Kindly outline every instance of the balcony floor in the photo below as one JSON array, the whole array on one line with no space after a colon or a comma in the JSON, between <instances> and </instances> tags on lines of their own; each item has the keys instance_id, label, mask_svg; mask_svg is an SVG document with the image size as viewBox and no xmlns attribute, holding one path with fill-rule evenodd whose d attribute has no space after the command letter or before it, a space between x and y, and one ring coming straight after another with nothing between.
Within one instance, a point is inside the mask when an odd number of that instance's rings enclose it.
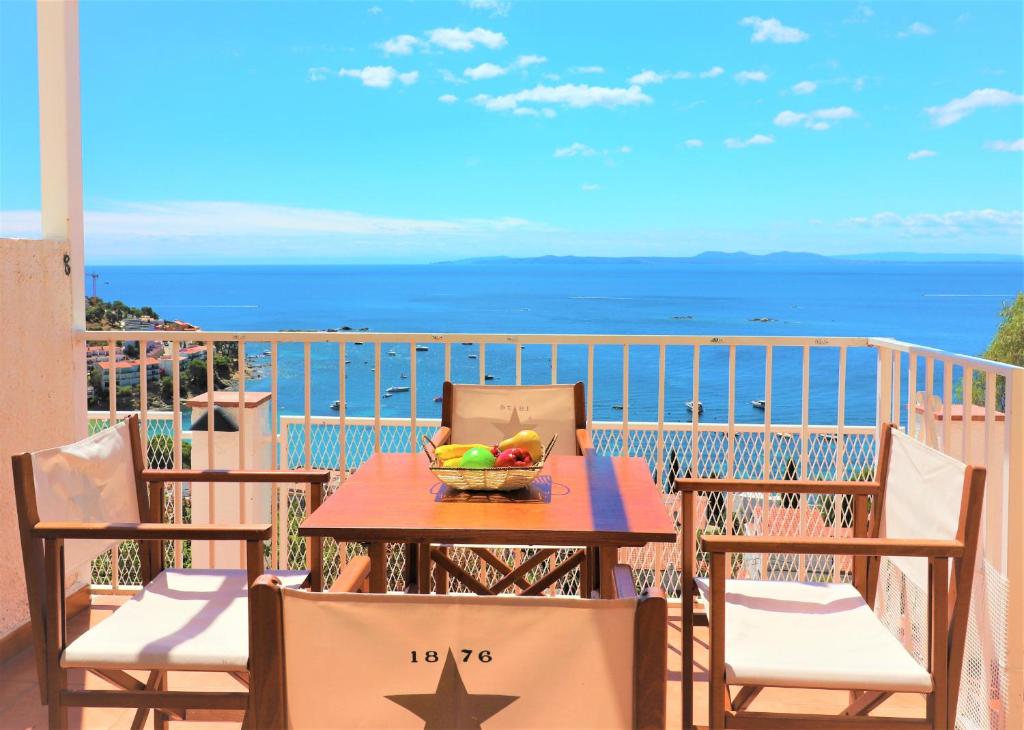
<instances>
[{"instance_id":1,"label":"balcony floor","mask_svg":"<svg viewBox=\"0 0 1024 730\"><path fill-rule=\"evenodd\" d=\"M33 653L29 648L0 666L0 728L7 730L45 729L47 725L46 708L40 704ZM755 710L818 713L838 713L846 705L846 692L777 690L765 690L753 706ZM681 727L680 648L680 611L678 605L670 605L669 611L667 728ZM98 708L70 710L71 727L93 730L130 728L135 710ZM169 689L237 690L239 684L225 675L170 673ZM707 629L697 628L695 643L697 683L695 689L696 720L699 725L706 722L707 695L703 675L706 664ZM93 597L90 610L81 612L68 623L72 637L105 618L124 598L98 595ZM896 695L880 708L881 714L906 717L924 717L924 702L918 695ZM85 676L79 669L70 673L69 687L76 688L110 689L111 685L92 675ZM198 730L239 727L238 723L196 722L184 723L172 722L168 726ZM151 717L145 727L152 727Z\"/></svg>"}]
</instances>

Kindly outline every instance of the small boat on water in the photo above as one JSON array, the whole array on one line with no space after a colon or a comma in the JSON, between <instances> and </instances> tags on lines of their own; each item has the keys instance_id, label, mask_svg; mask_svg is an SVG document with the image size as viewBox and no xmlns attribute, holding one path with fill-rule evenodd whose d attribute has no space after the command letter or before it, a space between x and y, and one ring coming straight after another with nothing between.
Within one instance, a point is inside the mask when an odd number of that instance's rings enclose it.
<instances>
[{"instance_id":1,"label":"small boat on water","mask_svg":"<svg viewBox=\"0 0 1024 730\"><path fill-rule=\"evenodd\" d=\"M475 343L471 342L462 342L461 344L464 346L471 346Z\"/></svg>"},{"instance_id":2,"label":"small boat on water","mask_svg":"<svg viewBox=\"0 0 1024 730\"><path fill-rule=\"evenodd\" d=\"M393 394L390 392L385 392L383 395L384 398L388 398L392 397Z\"/></svg>"},{"instance_id":3,"label":"small boat on water","mask_svg":"<svg viewBox=\"0 0 1024 730\"><path fill-rule=\"evenodd\" d=\"M403 392L408 392L411 388L408 386L392 386L387 388L385 392L388 394Z\"/></svg>"},{"instance_id":4,"label":"small boat on water","mask_svg":"<svg viewBox=\"0 0 1024 730\"><path fill-rule=\"evenodd\" d=\"M487 381L494 380L495 378L496 377L490 374L485 374L484 376L484 380Z\"/></svg>"},{"instance_id":5,"label":"small boat on water","mask_svg":"<svg viewBox=\"0 0 1024 730\"><path fill-rule=\"evenodd\" d=\"M613 410L622 411L624 408L623 404L620 404L616 403L618 404L613 404L611 407Z\"/></svg>"},{"instance_id":6,"label":"small boat on water","mask_svg":"<svg viewBox=\"0 0 1024 730\"><path fill-rule=\"evenodd\" d=\"M261 354L264 356L271 356L271 354L272 354L270 350L266 350Z\"/></svg>"},{"instance_id":7,"label":"small boat on water","mask_svg":"<svg viewBox=\"0 0 1024 730\"><path fill-rule=\"evenodd\" d=\"M437 403L442 402L443 398L443 396L439 395L434 397L433 402Z\"/></svg>"},{"instance_id":8,"label":"small boat on water","mask_svg":"<svg viewBox=\"0 0 1024 730\"><path fill-rule=\"evenodd\" d=\"M469 354L468 357L468 359L478 359L478 356L475 354Z\"/></svg>"},{"instance_id":9,"label":"small boat on water","mask_svg":"<svg viewBox=\"0 0 1024 730\"><path fill-rule=\"evenodd\" d=\"M333 410L340 410L340 402L339 400L335 400L330 404L330 408Z\"/></svg>"},{"instance_id":10,"label":"small boat on water","mask_svg":"<svg viewBox=\"0 0 1024 730\"><path fill-rule=\"evenodd\" d=\"M344 362L346 363L344 364L351 364L351 360L346 359Z\"/></svg>"},{"instance_id":11,"label":"small boat on water","mask_svg":"<svg viewBox=\"0 0 1024 730\"><path fill-rule=\"evenodd\" d=\"M693 412L695 406L698 414L703 414L703 403L697 400L696 404L692 401L687 401L686 406L689 411Z\"/></svg>"},{"instance_id":12,"label":"small boat on water","mask_svg":"<svg viewBox=\"0 0 1024 730\"><path fill-rule=\"evenodd\" d=\"M360 346L364 345L364 342L360 341L355 341L354 344L358 346Z\"/></svg>"},{"instance_id":13,"label":"small boat on water","mask_svg":"<svg viewBox=\"0 0 1024 730\"><path fill-rule=\"evenodd\" d=\"M394 350L390 350L386 353L389 357L393 357L397 356L397 352Z\"/></svg>"},{"instance_id":14,"label":"small boat on water","mask_svg":"<svg viewBox=\"0 0 1024 730\"><path fill-rule=\"evenodd\" d=\"M400 379L406 379L408 378L407 374L403 373L400 374Z\"/></svg>"},{"instance_id":15,"label":"small boat on water","mask_svg":"<svg viewBox=\"0 0 1024 730\"><path fill-rule=\"evenodd\" d=\"M751 404L753 408L761 410L765 410L766 406L766 403L764 399L756 399L752 400Z\"/></svg>"},{"instance_id":16,"label":"small boat on water","mask_svg":"<svg viewBox=\"0 0 1024 730\"><path fill-rule=\"evenodd\" d=\"M418 352L424 352L429 351L429 347L425 345L416 345L414 349Z\"/></svg>"}]
</instances>

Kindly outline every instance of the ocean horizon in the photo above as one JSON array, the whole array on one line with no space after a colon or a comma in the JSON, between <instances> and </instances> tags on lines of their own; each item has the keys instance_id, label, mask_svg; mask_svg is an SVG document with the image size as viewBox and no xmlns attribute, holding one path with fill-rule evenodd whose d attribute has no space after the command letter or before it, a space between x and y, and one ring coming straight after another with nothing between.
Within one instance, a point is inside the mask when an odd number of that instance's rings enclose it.
<instances>
[{"instance_id":1,"label":"ocean horizon","mask_svg":"<svg viewBox=\"0 0 1024 730\"><path fill-rule=\"evenodd\" d=\"M1023 287L1024 264L1010 260L902 261L843 259L800 254L760 257L725 255L684 259L500 258L429 264L349 265L90 266L101 298L154 308L164 318L183 319L209 331L266 331L365 328L374 332L440 333L740 335L838 337L888 337L973 356L985 350L999 323L999 310ZM849 424L874 423L874 353L857 347L849 351L845 411ZM800 349L777 347L773 360L773 422L800 422ZM657 348L640 346L630 349L630 420L653 420L656 416ZM816 347L811 358L810 416L814 423L834 423L837 410L837 353ZM594 419L621 419L621 348L598 348L595 357ZM763 422L763 415L749 404L764 395L764 348L741 348L737 357L736 416L738 422ZM349 345L346 350L348 415L373 414L373 347ZM705 421L725 421L727 348L706 347L702 348L701 391ZM666 364L666 420L690 420L684 403L690 399L690 347L671 347ZM338 346L313 346L312 414L333 415L330 404L337 396ZM279 355L279 412L303 413L301 345L281 344ZM419 417L436 416L443 371L441 347L417 355ZM523 383L550 382L550 347L526 346L523 353ZM381 388L406 384L410 355L407 344L396 343L394 356L382 357ZM509 383L515 372L512 346L489 346L486 364L496 383ZM585 380L585 347L559 347L559 381ZM476 349L452 348L452 377L459 382L476 381L479 364L468 356ZM397 394L381 403L381 415L395 417L409 414L408 394ZM247 379L248 390L270 389L265 367L261 377ZM262 349L249 345L247 355L259 355Z\"/></svg>"}]
</instances>

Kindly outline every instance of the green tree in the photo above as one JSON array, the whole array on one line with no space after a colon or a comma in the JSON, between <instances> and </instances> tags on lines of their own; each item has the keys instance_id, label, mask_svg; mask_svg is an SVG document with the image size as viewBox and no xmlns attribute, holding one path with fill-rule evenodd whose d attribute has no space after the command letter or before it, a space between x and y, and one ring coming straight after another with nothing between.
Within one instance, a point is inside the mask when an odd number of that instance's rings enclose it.
<instances>
[{"instance_id":1,"label":"green tree","mask_svg":"<svg viewBox=\"0 0 1024 730\"><path fill-rule=\"evenodd\" d=\"M982 355L986 359L1024 367L1024 292L1018 292L1016 298L1004 306L1000 313L1001 321L991 342ZM972 389L972 400L977 405L985 405L985 379L983 374L975 373ZM997 410L1005 410L1005 379L997 377L995 401Z\"/></svg>"}]
</instances>

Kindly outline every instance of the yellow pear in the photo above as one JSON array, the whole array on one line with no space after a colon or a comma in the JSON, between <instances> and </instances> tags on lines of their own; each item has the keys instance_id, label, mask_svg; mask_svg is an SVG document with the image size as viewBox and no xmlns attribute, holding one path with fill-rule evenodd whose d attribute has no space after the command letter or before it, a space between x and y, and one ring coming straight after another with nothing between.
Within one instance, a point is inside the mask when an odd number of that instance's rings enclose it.
<instances>
[{"instance_id":1,"label":"yellow pear","mask_svg":"<svg viewBox=\"0 0 1024 730\"><path fill-rule=\"evenodd\" d=\"M499 449L503 450L517 447L526 450L530 455L534 462L538 461L542 458L543 452L543 447L539 436L534 430L522 430L513 436L503 441L499 444Z\"/></svg>"}]
</instances>

